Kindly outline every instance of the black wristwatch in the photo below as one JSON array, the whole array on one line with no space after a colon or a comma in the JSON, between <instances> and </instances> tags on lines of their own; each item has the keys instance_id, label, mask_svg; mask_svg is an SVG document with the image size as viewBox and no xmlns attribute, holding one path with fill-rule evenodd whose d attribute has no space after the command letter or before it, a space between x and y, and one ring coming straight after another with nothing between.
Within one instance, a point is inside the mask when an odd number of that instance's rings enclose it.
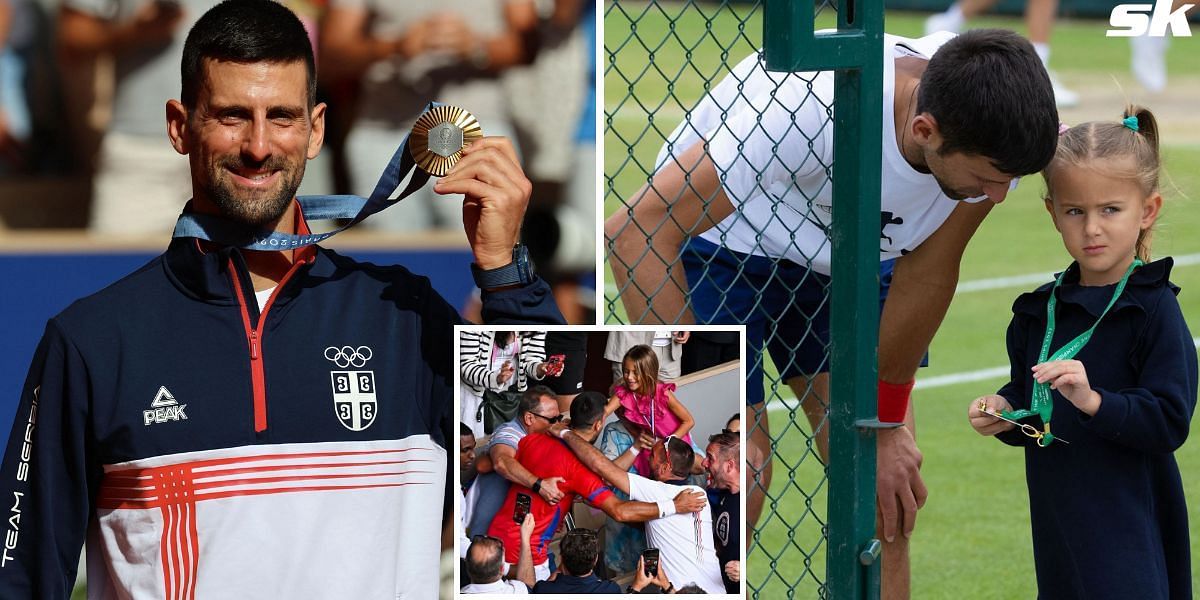
<instances>
[{"instance_id":1,"label":"black wristwatch","mask_svg":"<svg viewBox=\"0 0 1200 600\"><path fill-rule=\"evenodd\" d=\"M531 489L535 494L540 492L542 481L542 479L537 479L531 488Z\"/></svg>"},{"instance_id":2,"label":"black wristwatch","mask_svg":"<svg viewBox=\"0 0 1200 600\"><path fill-rule=\"evenodd\" d=\"M507 265L493 269L483 270L476 263L471 264L472 275L475 283L482 291L516 285L526 285L532 283L535 278L534 266L526 246L521 243L513 247L512 262Z\"/></svg>"}]
</instances>

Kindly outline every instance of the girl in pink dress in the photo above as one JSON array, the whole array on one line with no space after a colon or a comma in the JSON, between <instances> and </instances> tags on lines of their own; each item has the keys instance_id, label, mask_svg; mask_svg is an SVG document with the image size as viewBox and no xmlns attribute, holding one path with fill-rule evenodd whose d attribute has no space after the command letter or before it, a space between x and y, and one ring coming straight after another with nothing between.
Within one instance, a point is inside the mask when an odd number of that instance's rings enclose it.
<instances>
[{"instance_id":1,"label":"girl in pink dress","mask_svg":"<svg viewBox=\"0 0 1200 600\"><path fill-rule=\"evenodd\" d=\"M694 447L690 433L695 423L690 411L674 396L675 384L657 381L659 369L658 358L653 349L646 345L637 345L628 350L623 359L623 383L617 385L605 408L606 417L619 409L618 416L635 439L643 432L656 440L670 436L681 439ZM649 453L637 454L633 465L639 475L650 476Z\"/></svg>"}]
</instances>

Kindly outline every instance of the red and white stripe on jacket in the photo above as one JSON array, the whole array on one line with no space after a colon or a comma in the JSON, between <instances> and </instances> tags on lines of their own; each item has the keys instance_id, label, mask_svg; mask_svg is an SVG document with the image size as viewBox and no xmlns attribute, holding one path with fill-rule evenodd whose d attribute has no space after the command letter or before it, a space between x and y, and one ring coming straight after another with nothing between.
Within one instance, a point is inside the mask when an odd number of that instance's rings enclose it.
<instances>
[{"instance_id":1,"label":"red and white stripe on jacket","mask_svg":"<svg viewBox=\"0 0 1200 600\"><path fill-rule=\"evenodd\" d=\"M416 542L441 535L440 516L446 469L446 452L423 435L401 440L257 445L163 456L106 466L104 480L97 499L97 518L88 535L89 598L164 598L170 600L200 598L407 598L439 568L437 554L418 550ZM255 566L276 563L262 558L281 553L301 557L280 572L265 572ZM315 584L312 577L292 577L316 564L329 575ZM361 573L364 563L377 566L374 578L338 577L338 572Z\"/></svg>"}]
</instances>

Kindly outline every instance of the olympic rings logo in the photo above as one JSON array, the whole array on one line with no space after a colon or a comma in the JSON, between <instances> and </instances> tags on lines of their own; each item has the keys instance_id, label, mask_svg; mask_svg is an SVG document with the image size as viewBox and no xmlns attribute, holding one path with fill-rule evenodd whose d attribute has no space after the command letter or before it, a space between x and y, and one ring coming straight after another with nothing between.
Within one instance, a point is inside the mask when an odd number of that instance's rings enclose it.
<instances>
[{"instance_id":1,"label":"olympic rings logo","mask_svg":"<svg viewBox=\"0 0 1200 600\"><path fill-rule=\"evenodd\" d=\"M325 349L324 356L326 359L331 361L340 368L345 368L351 366L356 367L361 367L372 358L373 354L371 349L366 346L360 346L356 348L349 346L338 347L330 346Z\"/></svg>"}]
</instances>

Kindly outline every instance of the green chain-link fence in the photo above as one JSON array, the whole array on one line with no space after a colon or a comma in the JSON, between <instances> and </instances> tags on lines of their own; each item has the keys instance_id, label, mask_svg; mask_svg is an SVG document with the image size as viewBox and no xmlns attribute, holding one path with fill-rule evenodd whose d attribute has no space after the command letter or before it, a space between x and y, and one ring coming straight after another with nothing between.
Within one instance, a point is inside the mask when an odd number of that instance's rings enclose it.
<instances>
[{"instance_id":1,"label":"green chain-link fence","mask_svg":"<svg viewBox=\"0 0 1200 600\"><path fill-rule=\"evenodd\" d=\"M750 437L767 434L771 450L770 473L748 473L747 492L771 474L744 568L752 598L859 598L877 595L878 562L871 552L874 515L874 437L855 423L874 415L878 294L877 265L882 34L882 1L820 3L773 0L763 3L611 2L605 7L605 190L607 261L610 269L605 307L608 322L748 323L749 364L748 396L765 396L763 413L750 412ZM833 451L827 466L819 450L828 435ZM837 28L837 34L813 36L815 27ZM830 382L803 375L832 370ZM830 334L820 335L822 317L831 323ZM753 493L747 510L757 512Z\"/></svg>"}]
</instances>

